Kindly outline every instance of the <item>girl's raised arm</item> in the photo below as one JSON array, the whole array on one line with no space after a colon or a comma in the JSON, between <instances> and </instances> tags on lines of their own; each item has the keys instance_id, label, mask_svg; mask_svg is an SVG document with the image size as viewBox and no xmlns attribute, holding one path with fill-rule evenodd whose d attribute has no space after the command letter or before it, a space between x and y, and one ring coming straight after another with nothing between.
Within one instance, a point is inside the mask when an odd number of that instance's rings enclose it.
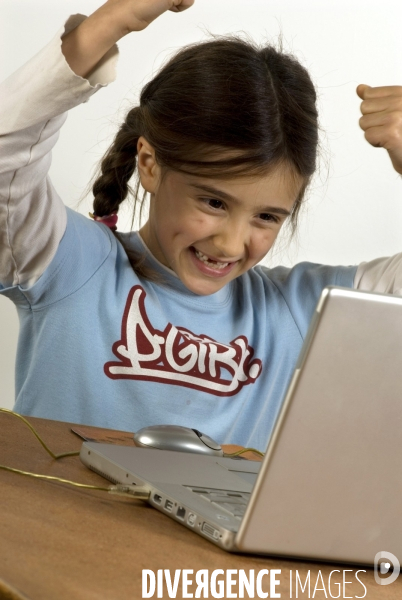
<instances>
[{"instance_id":1,"label":"girl's raised arm","mask_svg":"<svg viewBox=\"0 0 402 600\"><path fill-rule=\"evenodd\" d=\"M180 12L188 8L193 4L195 0L109 0L103 5L78 27L63 38L62 49L64 55L72 70L78 75L85 77L115 43L130 32L143 30L160 15L168 10Z\"/></svg>"},{"instance_id":2,"label":"girl's raised arm","mask_svg":"<svg viewBox=\"0 0 402 600\"><path fill-rule=\"evenodd\" d=\"M32 286L44 272L54 256L65 231L67 220L66 209L48 177L52 149L57 140L68 110L86 101L98 90L114 80L114 65L117 49L113 47L116 41L131 31L143 29L152 21L168 9L177 12L192 5L193 0L110 0L88 18L75 14L46 47L0 85L0 292L15 286L26 288Z\"/></svg>"},{"instance_id":3,"label":"girl's raised arm","mask_svg":"<svg viewBox=\"0 0 402 600\"><path fill-rule=\"evenodd\" d=\"M374 147L386 149L396 172L402 175L402 86L390 86L372 87L362 84L355 90L362 101L360 108L362 115L359 121L359 125L364 132L366 140ZM394 256L377 259L359 264L355 279L354 287L360 290L402 295L402 252Z\"/></svg>"}]
</instances>

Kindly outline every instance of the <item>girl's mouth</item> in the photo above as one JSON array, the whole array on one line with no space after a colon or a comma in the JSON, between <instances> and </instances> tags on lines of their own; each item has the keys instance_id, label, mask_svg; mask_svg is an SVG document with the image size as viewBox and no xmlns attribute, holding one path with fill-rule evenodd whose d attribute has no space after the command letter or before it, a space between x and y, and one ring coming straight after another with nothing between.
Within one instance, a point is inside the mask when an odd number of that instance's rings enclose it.
<instances>
[{"instance_id":1,"label":"girl's mouth","mask_svg":"<svg viewBox=\"0 0 402 600\"><path fill-rule=\"evenodd\" d=\"M198 259L203 261L206 264L214 268L221 269L226 267L229 263L227 262L219 262L208 258L208 257L198 250L194 249L196 255Z\"/></svg>"},{"instance_id":2,"label":"girl's mouth","mask_svg":"<svg viewBox=\"0 0 402 600\"><path fill-rule=\"evenodd\" d=\"M208 275L216 277L222 277L228 274L234 267L238 261L230 262L219 262L211 259L198 250L197 251L192 245L190 248L192 258L194 263L201 272Z\"/></svg>"}]
</instances>

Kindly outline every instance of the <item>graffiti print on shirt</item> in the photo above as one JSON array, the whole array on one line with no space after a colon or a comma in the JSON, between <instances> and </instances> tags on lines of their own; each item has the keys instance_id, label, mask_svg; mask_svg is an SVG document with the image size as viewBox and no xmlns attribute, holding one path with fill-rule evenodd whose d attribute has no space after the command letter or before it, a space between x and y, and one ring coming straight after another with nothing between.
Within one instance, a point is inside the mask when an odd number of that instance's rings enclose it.
<instances>
[{"instance_id":1,"label":"graffiti print on shirt","mask_svg":"<svg viewBox=\"0 0 402 600\"><path fill-rule=\"evenodd\" d=\"M198 335L184 328L174 326L170 322L162 332L152 327L145 308L146 291L138 284L130 290L123 315L121 339L113 344L113 352L120 362L107 362L104 367L105 374L112 379L128 379L147 380L195 388L215 395L228 396L238 393L243 386L255 382L262 370L261 359L252 359L254 352L245 336L239 336L227 345L219 342L205 335ZM223 372L230 373L230 378L222 378Z\"/></svg>"}]
</instances>

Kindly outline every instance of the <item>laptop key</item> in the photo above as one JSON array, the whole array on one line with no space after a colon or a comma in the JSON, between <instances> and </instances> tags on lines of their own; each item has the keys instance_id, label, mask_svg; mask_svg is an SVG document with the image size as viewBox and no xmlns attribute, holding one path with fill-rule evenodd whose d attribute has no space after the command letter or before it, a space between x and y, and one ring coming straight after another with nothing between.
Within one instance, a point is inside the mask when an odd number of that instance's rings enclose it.
<instances>
[{"instance_id":1,"label":"laptop key","mask_svg":"<svg viewBox=\"0 0 402 600\"><path fill-rule=\"evenodd\" d=\"M212 504L214 504L220 508L224 509L236 517L241 517L244 515L247 505L232 504L227 502L219 503L215 502Z\"/></svg>"},{"instance_id":2,"label":"laptop key","mask_svg":"<svg viewBox=\"0 0 402 600\"><path fill-rule=\"evenodd\" d=\"M248 503L248 500L243 500L243 498L229 498L226 496L221 496L217 498L209 498L211 502L214 502L220 504L223 502L227 502L234 505L237 504L240 506L244 505L245 507Z\"/></svg>"},{"instance_id":3,"label":"laptop key","mask_svg":"<svg viewBox=\"0 0 402 600\"><path fill-rule=\"evenodd\" d=\"M239 492L226 490L222 490L203 488L189 488L194 492L201 497L209 502L213 503L217 507L222 508L233 516L239 519L243 517L247 505L251 495L249 492Z\"/></svg>"},{"instance_id":4,"label":"laptop key","mask_svg":"<svg viewBox=\"0 0 402 600\"><path fill-rule=\"evenodd\" d=\"M208 497L211 502L218 503L224 502L229 503L235 505L247 505L249 499L231 497L227 496L214 496L212 494L208 496Z\"/></svg>"}]
</instances>

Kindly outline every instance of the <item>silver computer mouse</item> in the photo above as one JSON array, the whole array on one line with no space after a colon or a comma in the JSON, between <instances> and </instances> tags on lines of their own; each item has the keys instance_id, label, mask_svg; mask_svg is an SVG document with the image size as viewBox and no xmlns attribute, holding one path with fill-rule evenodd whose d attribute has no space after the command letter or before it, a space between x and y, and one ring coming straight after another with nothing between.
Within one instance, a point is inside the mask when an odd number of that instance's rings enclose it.
<instances>
[{"instance_id":1,"label":"silver computer mouse","mask_svg":"<svg viewBox=\"0 0 402 600\"><path fill-rule=\"evenodd\" d=\"M195 429L173 425L156 425L143 428L134 434L134 440L137 446L147 448L151 448L183 452L197 453L206 455L223 456L223 451L219 444L209 437Z\"/></svg>"}]
</instances>

